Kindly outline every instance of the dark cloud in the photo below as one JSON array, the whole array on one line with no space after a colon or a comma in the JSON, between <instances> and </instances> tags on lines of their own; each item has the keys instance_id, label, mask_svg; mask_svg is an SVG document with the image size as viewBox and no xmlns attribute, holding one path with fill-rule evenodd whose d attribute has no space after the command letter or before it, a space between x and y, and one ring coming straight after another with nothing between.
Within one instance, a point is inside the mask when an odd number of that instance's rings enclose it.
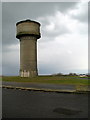
<instances>
[{"instance_id":1,"label":"dark cloud","mask_svg":"<svg viewBox=\"0 0 90 120\"><path fill-rule=\"evenodd\" d=\"M22 17L28 18L29 16L32 20L33 17L34 19L40 16L50 14L52 13L57 9L62 12L67 12L67 10L69 10L76 6L77 2L53 2L55 3L51 2L12 2L10 3L6 2L8 3L3 3L3 12L6 12L7 13L5 17L9 20L11 21L6 21L8 22L12 21L10 19L12 16L12 19L16 19L14 18L18 19L20 18L25 19Z\"/></svg>"},{"instance_id":2,"label":"dark cloud","mask_svg":"<svg viewBox=\"0 0 90 120\"><path fill-rule=\"evenodd\" d=\"M61 11L62 13L66 13L70 10L75 8L78 3L79 2L61 2L60 4L62 5L58 6L58 2L57 4L56 7L57 5L57 10Z\"/></svg>"},{"instance_id":3,"label":"dark cloud","mask_svg":"<svg viewBox=\"0 0 90 120\"><path fill-rule=\"evenodd\" d=\"M46 3L48 2L30 2L32 3L28 2L4 2L6 3L2 3L2 37L3 51L5 51L5 46L7 51L8 46L14 44L18 44L19 41L16 38L16 23L21 20L23 20L29 18L33 20L37 19L38 17L47 16L45 15L50 15L55 12L56 9L62 11L60 12L65 12L70 9L74 7L77 4L73 2L63 2L59 3L55 2L57 3L50 2ZM58 34L60 34L60 30L59 32L55 30L53 34L49 33L45 31L44 32L42 31L43 36L48 36L48 37L52 36L52 37ZM68 30L67 29L62 27L61 32L61 33L66 31L67 32ZM47 22L46 24L44 20L42 27L47 24Z\"/></svg>"},{"instance_id":4,"label":"dark cloud","mask_svg":"<svg viewBox=\"0 0 90 120\"><path fill-rule=\"evenodd\" d=\"M72 15L73 18L79 20L77 21L88 23L88 12L85 12L85 13L77 15Z\"/></svg>"},{"instance_id":5,"label":"dark cloud","mask_svg":"<svg viewBox=\"0 0 90 120\"><path fill-rule=\"evenodd\" d=\"M90 25L90 1L88 4L88 22Z\"/></svg>"},{"instance_id":6,"label":"dark cloud","mask_svg":"<svg viewBox=\"0 0 90 120\"><path fill-rule=\"evenodd\" d=\"M70 2L71 3L66 2L56 3L58 2L54 3L48 2L49 3L43 2L36 3L30 2L32 3L28 2L16 2L12 3L14 2L8 3L9 2L5 3L2 3L2 29L3 33L2 35L3 39L2 37L3 41L3 45L8 44L8 45L13 44L17 44L17 42L15 38L16 30L16 22L20 21L21 20L27 19L28 18L34 20L41 16L50 15L55 12L56 9L61 10L59 11L65 12L75 6L76 3Z\"/></svg>"},{"instance_id":7,"label":"dark cloud","mask_svg":"<svg viewBox=\"0 0 90 120\"><path fill-rule=\"evenodd\" d=\"M52 60L48 63L46 62L42 64L40 62L39 65L39 74L48 74L48 73L52 74L58 72L65 72L65 67L62 67L65 61L62 57L62 62L61 59L56 55L57 51L58 44L53 46L52 51L50 50L48 45L47 40L50 41L52 41L56 36L63 35L70 32L66 26L67 26L66 23L62 25L62 22L59 27L58 24L60 22L60 18L59 21L54 21L55 17L54 15L56 12L57 11L61 12L63 15L68 13L70 10L75 8L78 3L74 2L53 2L54 3L50 2L31 2L33 3L27 2L12 2L14 3L7 2L3 2L2 9L2 32L3 54L3 74L6 75L18 75L19 69L19 49L16 47L15 49L15 44L16 46L19 44L19 40L16 39L16 23L21 20L29 19L39 21L37 22L41 22L39 19L40 18L44 17L45 19L42 23L41 25L41 29L42 29L41 33L43 37L41 39L41 43L39 42L40 43L39 46L43 44L42 41L45 41L47 44L44 44L42 48L39 50L45 49L43 48L48 49L47 51L42 54L47 54L48 52L49 51L53 52L53 49L55 49L54 57L57 57L58 57L58 61L55 59L53 63L53 58L50 58L50 57L48 54L45 58L47 62L48 59ZM50 20L55 24L55 28L52 30L50 32L48 28L50 23L46 20L46 15L47 17L52 16L53 20L53 22L51 18ZM43 61L45 61L44 58L41 57ZM48 27L45 29L46 25ZM60 46L58 47L58 48L62 47ZM39 53L39 57L41 56ZM61 62L60 64L59 63L59 62ZM58 65L59 64L60 68ZM48 47L46 47L47 45ZM55 47L56 45L56 49ZM68 56L67 57L68 59Z\"/></svg>"},{"instance_id":8,"label":"dark cloud","mask_svg":"<svg viewBox=\"0 0 90 120\"><path fill-rule=\"evenodd\" d=\"M2 10L1 1L0 4L0 76L2 73Z\"/></svg>"},{"instance_id":9,"label":"dark cloud","mask_svg":"<svg viewBox=\"0 0 90 120\"><path fill-rule=\"evenodd\" d=\"M78 3L74 9L76 12L75 14L72 14L72 16L75 20L76 19L81 22L85 22L88 23L88 13L90 8L89 7L89 3L88 2L84 3L85 2L81 2L79 3ZM82 6L82 7L81 8L81 6Z\"/></svg>"}]
</instances>

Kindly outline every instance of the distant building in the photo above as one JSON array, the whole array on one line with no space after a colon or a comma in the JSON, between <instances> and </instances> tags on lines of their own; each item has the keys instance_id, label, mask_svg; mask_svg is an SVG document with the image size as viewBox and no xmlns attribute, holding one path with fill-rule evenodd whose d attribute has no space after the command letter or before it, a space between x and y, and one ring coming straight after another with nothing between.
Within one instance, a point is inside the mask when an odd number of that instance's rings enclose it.
<instances>
[{"instance_id":1,"label":"distant building","mask_svg":"<svg viewBox=\"0 0 90 120\"><path fill-rule=\"evenodd\" d=\"M87 77L87 75L85 74L80 74L79 77Z\"/></svg>"}]
</instances>

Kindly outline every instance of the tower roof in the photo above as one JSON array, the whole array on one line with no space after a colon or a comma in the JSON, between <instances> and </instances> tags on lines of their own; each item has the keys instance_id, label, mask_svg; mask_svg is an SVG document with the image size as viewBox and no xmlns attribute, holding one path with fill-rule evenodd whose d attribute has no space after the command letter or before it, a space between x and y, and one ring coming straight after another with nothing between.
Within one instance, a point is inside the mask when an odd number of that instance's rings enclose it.
<instances>
[{"instance_id":1,"label":"tower roof","mask_svg":"<svg viewBox=\"0 0 90 120\"><path fill-rule=\"evenodd\" d=\"M32 22L36 23L40 25L40 23L29 19L25 19L27 20L20 21L15 24L17 25L24 22Z\"/></svg>"}]
</instances>

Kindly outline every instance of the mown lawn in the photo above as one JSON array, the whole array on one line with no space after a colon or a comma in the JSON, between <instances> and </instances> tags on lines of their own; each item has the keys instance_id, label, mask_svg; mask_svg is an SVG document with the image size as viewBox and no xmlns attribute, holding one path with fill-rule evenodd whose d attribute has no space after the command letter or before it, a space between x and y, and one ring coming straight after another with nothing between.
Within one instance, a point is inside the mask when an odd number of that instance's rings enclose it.
<instances>
[{"instance_id":1,"label":"mown lawn","mask_svg":"<svg viewBox=\"0 0 90 120\"><path fill-rule=\"evenodd\" d=\"M63 76L39 76L31 78L22 78L18 76L3 76L2 79L2 81L7 81L11 82L9 81L14 82L27 82L36 83L40 83L55 84L62 84L77 85L90 85L90 78L89 80L86 78L73 77L75 76L71 77Z\"/></svg>"}]
</instances>

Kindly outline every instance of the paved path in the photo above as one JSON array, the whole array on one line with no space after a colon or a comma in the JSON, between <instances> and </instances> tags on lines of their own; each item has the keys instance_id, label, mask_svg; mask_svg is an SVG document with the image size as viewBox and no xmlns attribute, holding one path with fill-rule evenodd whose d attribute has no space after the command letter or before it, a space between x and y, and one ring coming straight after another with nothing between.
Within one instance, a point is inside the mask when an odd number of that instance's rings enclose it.
<instances>
[{"instance_id":1,"label":"paved path","mask_svg":"<svg viewBox=\"0 0 90 120\"><path fill-rule=\"evenodd\" d=\"M13 82L4 82L3 80L2 84L5 85L7 85L19 87L26 87L35 88L39 88L52 89L62 89L66 90L64 89L69 90L75 90L75 87L77 86L73 85L66 85L52 84L47 84L43 83L45 84L39 83L27 83Z\"/></svg>"}]
</instances>

